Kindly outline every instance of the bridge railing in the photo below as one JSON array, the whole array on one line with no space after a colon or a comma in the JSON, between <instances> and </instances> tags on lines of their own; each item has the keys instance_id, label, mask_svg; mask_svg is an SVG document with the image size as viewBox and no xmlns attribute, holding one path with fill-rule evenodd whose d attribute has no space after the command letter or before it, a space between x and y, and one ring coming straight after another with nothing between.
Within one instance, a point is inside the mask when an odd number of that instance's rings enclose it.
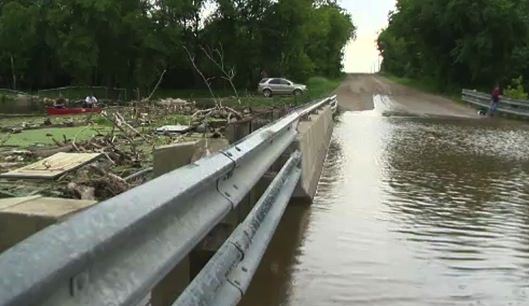
<instances>
[{"instance_id":1,"label":"bridge railing","mask_svg":"<svg viewBox=\"0 0 529 306\"><path fill-rule=\"evenodd\" d=\"M502 98L498 108L498 112L518 116L529 117L529 100L519 100L507 98ZM464 101L479 107L485 108L489 108L491 103L491 95L473 90L463 89L462 92L462 98Z\"/></svg>"},{"instance_id":2,"label":"bridge railing","mask_svg":"<svg viewBox=\"0 0 529 306\"><path fill-rule=\"evenodd\" d=\"M226 150L164 175L86 210L61 223L49 227L23 241L0 255L0 306L29 305L141 305L154 287L218 224L235 208L274 163L286 152L297 136L297 125L300 119L326 105L336 106L336 97L333 96L296 110L279 120L258 130ZM301 157L299 152L294 152L247 218L235 231L179 300L179 305L190 305L183 302L192 299L210 301L215 305L234 305L248 285L300 176L299 164Z\"/></svg>"}]
</instances>

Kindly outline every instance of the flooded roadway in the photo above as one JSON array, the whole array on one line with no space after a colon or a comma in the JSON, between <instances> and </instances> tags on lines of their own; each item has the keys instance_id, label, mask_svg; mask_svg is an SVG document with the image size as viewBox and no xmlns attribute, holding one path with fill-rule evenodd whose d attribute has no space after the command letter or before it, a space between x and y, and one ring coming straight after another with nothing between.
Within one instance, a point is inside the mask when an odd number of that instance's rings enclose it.
<instances>
[{"instance_id":1,"label":"flooded roadway","mask_svg":"<svg viewBox=\"0 0 529 306\"><path fill-rule=\"evenodd\" d=\"M288 209L242 305L319 305L529 305L529 124L504 120L484 120L450 116L404 115L401 108L396 112L390 97L375 97L375 110L352 111L344 113L336 127L315 200L311 207L293 206Z\"/></svg>"}]
</instances>

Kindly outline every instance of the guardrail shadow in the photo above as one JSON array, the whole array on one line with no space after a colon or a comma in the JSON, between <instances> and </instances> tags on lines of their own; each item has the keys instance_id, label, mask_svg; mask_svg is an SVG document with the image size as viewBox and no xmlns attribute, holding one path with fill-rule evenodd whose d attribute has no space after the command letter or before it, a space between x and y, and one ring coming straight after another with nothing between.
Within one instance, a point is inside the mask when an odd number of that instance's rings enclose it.
<instances>
[{"instance_id":1,"label":"guardrail shadow","mask_svg":"<svg viewBox=\"0 0 529 306\"><path fill-rule=\"evenodd\" d=\"M302 202L291 202L288 207L267 250L250 286L246 294L239 305L242 306L255 306L280 305L287 300L291 289L292 280L291 276L293 267L299 254L299 248L302 244L305 238L310 219L310 212L311 208Z\"/></svg>"}]
</instances>

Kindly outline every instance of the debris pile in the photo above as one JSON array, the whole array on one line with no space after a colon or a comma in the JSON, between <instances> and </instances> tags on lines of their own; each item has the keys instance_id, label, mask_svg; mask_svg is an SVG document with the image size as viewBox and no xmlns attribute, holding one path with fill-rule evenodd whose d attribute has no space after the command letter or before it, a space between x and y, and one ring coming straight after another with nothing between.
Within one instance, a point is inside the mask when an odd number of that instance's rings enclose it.
<instances>
[{"instance_id":1,"label":"debris pile","mask_svg":"<svg viewBox=\"0 0 529 306\"><path fill-rule=\"evenodd\" d=\"M129 106L108 107L100 114L62 118L50 118L36 117L17 122L12 120L0 126L0 173L9 172L36 162L45 166L45 159L56 154L96 154L100 157L78 167L65 171L52 179L23 179L19 177L0 178L0 197L23 196L38 194L45 196L60 197L88 200L102 200L110 198L144 182L149 179L152 171L152 153L155 147L181 142L191 139L223 137L227 126L239 122L246 122L255 116L266 118L271 111L273 117L275 110L271 109L266 112L243 109L238 110L225 106L217 106L206 109L199 109L194 102L178 99L165 99L152 103L134 103ZM41 129L52 130L59 127L76 129L73 136L46 134L49 143L45 145L34 144L27 147L5 145L5 138L22 136L29 130Z\"/></svg>"}]
</instances>

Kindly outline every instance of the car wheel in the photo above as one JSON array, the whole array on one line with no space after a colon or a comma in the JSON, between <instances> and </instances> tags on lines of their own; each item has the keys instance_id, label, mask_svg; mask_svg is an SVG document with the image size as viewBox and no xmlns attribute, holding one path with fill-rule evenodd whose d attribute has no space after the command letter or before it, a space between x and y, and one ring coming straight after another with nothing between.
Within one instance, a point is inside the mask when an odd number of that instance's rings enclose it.
<instances>
[{"instance_id":1,"label":"car wheel","mask_svg":"<svg viewBox=\"0 0 529 306\"><path fill-rule=\"evenodd\" d=\"M272 96L272 94L271 90L267 89L266 89L262 91L264 92L263 93L264 97L268 98Z\"/></svg>"},{"instance_id":2,"label":"car wheel","mask_svg":"<svg viewBox=\"0 0 529 306\"><path fill-rule=\"evenodd\" d=\"M293 94L296 96L298 96L302 95L302 91L298 89L294 90Z\"/></svg>"}]
</instances>

